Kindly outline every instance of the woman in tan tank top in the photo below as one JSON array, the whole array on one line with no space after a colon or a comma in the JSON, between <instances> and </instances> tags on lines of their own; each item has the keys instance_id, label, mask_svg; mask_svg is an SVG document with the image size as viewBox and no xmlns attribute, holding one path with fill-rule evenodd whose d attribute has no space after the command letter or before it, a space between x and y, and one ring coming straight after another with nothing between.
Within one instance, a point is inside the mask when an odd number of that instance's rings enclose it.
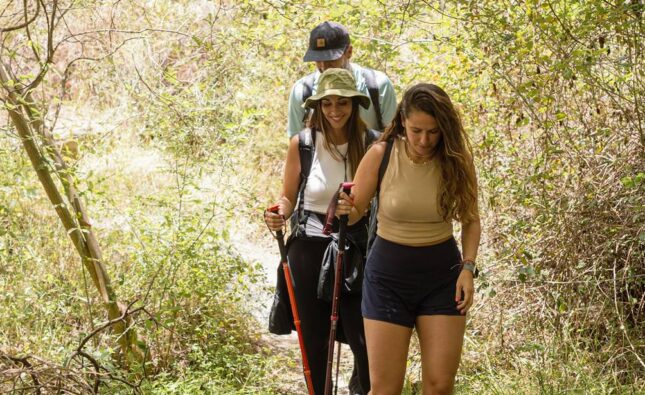
<instances>
[{"instance_id":1,"label":"woman in tan tank top","mask_svg":"<svg viewBox=\"0 0 645 395\"><path fill-rule=\"evenodd\" d=\"M379 168L388 144L393 144L388 166L380 186L377 237L366 264L362 304L372 389L371 394L400 394L404 383L408 349L413 329L417 331L421 347L423 387L423 394L448 394L452 392L461 355L467 312L473 304L475 263L481 232L477 202L477 183L470 144L458 114L448 95L438 86L430 84L417 84L407 91L397 109L397 115L378 143L372 146L361 161L354 179L355 185L350 196L342 194L336 215L350 214L350 224L362 218L377 190ZM452 233L453 221L461 222L461 254Z\"/></svg>"}]
</instances>

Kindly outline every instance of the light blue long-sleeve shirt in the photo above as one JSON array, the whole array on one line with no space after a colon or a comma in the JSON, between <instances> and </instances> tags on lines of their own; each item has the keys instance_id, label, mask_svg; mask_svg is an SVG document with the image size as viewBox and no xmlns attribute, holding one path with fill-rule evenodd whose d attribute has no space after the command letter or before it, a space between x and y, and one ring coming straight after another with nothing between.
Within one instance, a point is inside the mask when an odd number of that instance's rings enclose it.
<instances>
[{"instance_id":1,"label":"light blue long-sleeve shirt","mask_svg":"<svg viewBox=\"0 0 645 395\"><path fill-rule=\"evenodd\" d=\"M303 95L305 76L295 83L290 94L289 103L287 131L289 138L301 131L304 127L303 119L305 114L305 110L302 106L303 102ZM382 116L383 124L388 125L394 117L396 110L396 96L393 85L387 76L382 72L374 70L375 78L379 93L379 103ZM350 68L356 81L357 90L364 93L369 97L369 92L365 79L362 74L363 67L350 62ZM377 122L377 117L372 103L368 109L360 108L360 115L363 121L367 124L368 128L374 129L378 129ZM318 80L321 73L317 70L315 73L314 83L312 91L312 95L316 94Z\"/></svg>"}]
</instances>

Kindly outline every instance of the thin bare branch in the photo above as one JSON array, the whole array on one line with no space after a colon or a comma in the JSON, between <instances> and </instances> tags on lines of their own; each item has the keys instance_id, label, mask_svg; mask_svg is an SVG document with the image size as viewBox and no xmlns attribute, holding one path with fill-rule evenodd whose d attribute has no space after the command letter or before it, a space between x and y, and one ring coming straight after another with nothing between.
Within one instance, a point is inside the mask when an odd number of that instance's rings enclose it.
<instances>
[{"instance_id":1,"label":"thin bare branch","mask_svg":"<svg viewBox=\"0 0 645 395\"><path fill-rule=\"evenodd\" d=\"M29 28L29 24L25 24L25 31L27 36L29 40L29 46L34 54L34 55L36 59L39 64L42 64L42 62L36 46L34 41L31 35L31 31ZM27 16L27 11L25 6L25 19ZM36 3L39 4L41 3Z\"/></svg>"},{"instance_id":2,"label":"thin bare branch","mask_svg":"<svg viewBox=\"0 0 645 395\"><path fill-rule=\"evenodd\" d=\"M33 23L38 16L40 11L40 0L36 1L36 10L30 20L28 16L27 6L28 0L24 0L23 4L24 6L24 16L25 22L21 24L15 26L11 26L6 28L0 28L0 34L21 29L26 28L32 23Z\"/></svg>"}]
</instances>

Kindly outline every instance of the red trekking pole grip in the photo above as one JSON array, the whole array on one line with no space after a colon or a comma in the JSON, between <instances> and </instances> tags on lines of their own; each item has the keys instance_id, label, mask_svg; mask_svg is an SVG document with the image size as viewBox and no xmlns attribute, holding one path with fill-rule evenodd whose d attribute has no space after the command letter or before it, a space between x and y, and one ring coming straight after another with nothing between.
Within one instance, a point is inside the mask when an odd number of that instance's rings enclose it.
<instances>
[{"instance_id":1,"label":"red trekking pole grip","mask_svg":"<svg viewBox=\"0 0 645 395\"><path fill-rule=\"evenodd\" d=\"M286 251L284 247L284 233L281 228L280 230L276 231L276 237L278 240L280 251L282 261L286 261ZM280 208L278 204L276 204L266 209L266 211L271 213L278 214L279 212L279 208Z\"/></svg>"},{"instance_id":2,"label":"red trekking pole grip","mask_svg":"<svg viewBox=\"0 0 645 395\"><path fill-rule=\"evenodd\" d=\"M353 182L343 182L341 185L342 188L344 193L348 194L351 192L351 188L355 185Z\"/></svg>"}]
</instances>

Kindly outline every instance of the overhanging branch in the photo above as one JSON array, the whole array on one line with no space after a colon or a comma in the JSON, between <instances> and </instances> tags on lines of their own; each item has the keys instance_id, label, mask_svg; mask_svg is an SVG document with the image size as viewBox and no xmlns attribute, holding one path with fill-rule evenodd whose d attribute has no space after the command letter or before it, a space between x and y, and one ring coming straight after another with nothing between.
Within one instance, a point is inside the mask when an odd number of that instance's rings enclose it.
<instances>
[{"instance_id":1,"label":"overhanging branch","mask_svg":"<svg viewBox=\"0 0 645 395\"><path fill-rule=\"evenodd\" d=\"M24 8L25 22L21 24L4 28L0 28L0 33L4 33L22 29L27 27L38 17L40 10L40 2L36 0L36 10L34 14L31 19L28 19L27 5L28 1L24 0L23 5L24 3Z\"/></svg>"}]
</instances>

